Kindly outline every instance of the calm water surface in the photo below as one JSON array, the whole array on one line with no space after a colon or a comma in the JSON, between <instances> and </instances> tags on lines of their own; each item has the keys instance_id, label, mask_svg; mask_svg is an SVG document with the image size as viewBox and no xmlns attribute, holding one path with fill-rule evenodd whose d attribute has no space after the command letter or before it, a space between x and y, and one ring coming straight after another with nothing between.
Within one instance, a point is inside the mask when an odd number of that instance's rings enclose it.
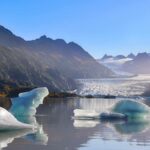
<instances>
[{"instance_id":1,"label":"calm water surface","mask_svg":"<svg viewBox=\"0 0 150 150\"><path fill-rule=\"evenodd\" d=\"M131 150L129 149L136 150L150 150L150 121L140 122L126 122L122 121L116 122L112 122L104 121L106 122L92 121L84 121L78 120L74 121L71 117L73 116L73 110L77 108L88 109L93 109L102 111L105 110L114 104L118 100L102 99L87 99L69 98L67 99L49 99L49 102L40 106L38 110L36 118L31 118L39 124L40 128L38 133L30 133L22 131L15 131L6 133L0 132L0 148L7 150L17 150L15 149L28 150L33 149L39 150L43 149L44 150L101 150L99 149L106 150ZM148 105L150 100L145 101Z\"/></svg>"}]
</instances>

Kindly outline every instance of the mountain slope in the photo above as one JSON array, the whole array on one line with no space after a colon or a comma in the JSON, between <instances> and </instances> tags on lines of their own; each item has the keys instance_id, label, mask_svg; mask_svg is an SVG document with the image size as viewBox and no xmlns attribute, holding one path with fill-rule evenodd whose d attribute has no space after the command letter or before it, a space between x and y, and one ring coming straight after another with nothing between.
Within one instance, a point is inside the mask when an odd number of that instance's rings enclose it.
<instances>
[{"instance_id":1,"label":"mountain slope","mask_svg":"<svg viewBox=\"0 0 150 150\"><path fill-rule=\"evenodd\" d=\"M74 79L81 78L94 78L107 77L112 75L114 73L102 65L96 62L93 57L88 54L82 47L73 42L67 43L61 39L53 40L44 36L43 36L38 39L30 41L26 41L20 37L17 36L7 29L1 26L0 27L0 68L1 66L0 75L0 80L13 80L14 82L27 83L36 86L47 86L51 90L66 90L75 88L75 84Z\"/></svg>"},{"instance_id":2,"label":"mountain slope","mask_svg":"<svg viewBox=\"0 0 150 150\"><path fill-rule=\"evenodd\" d=\"M114 56L103 55L105 56L97 61L99 62L106 66L112 70L117 73L122 73L120 72L124 73L139 74L149 74L150 72L150 70L148 66L150 65L150 54L145 52L143 53L139 53L136 55L132 54L132 53L125 57L126 56L119 55L114 57Z\"/></svg>"},{"instance_id":3,"label":"mountain slope","mask_svg":"<svg viewBox=\"0 0 150 150\"><path fill-rule=\"evenodd\" d=\"M130 61L134 59L130 57L134 57L131 55L130 55L126 57L122 55L120 55L113 57L115 56L104 55L104 57L102 57L102 58L98 60L98 62L103 64L105 66L112 70L118 75L131 75L128 73L129 72L122 69L123 64L125 64L125 63Z\"/></svg>"},{"instance_id":4,"label":"mountain slope","mask_svg":"<svg viewBox=\"0 0 150 150\"><path fill-rule=\"evenodd\" d=\"M150 54L146 53L139 53L133 60L125 63L122 67L123 70L136 74L149 74L150 72L149 65L150 67Z\"/></svg>"}]
</instances>

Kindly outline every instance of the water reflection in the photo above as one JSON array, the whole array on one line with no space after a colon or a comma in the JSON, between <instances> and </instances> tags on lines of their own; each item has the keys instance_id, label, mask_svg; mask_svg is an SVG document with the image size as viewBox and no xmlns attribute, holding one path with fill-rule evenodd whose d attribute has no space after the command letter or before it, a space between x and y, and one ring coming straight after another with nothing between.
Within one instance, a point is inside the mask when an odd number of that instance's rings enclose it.
<instances>
[{"instance_id":1,"label":"water reflection","mask_svg":"<svg viewBox=\"0 0 150 150\"><path fill-rule=\"evenodd\" d=\"M97 120L98 121L94 120L74 120L73 126L76 128L89 128L96 127L100 122Z\"/></svg>"},{"instance_id":2,"label":"water reflection","mask_svg":"<svg viewBox=\"0 0 150 150\"><path fill-rule=\"evenodd\" d=\"M31 129L19 129L21 130L6 131L1 131L0 134L0 149L4 148L8 146L8 144L12 143L15 138L19 138L24 136L30 133L34 133L35 132Z\"/></svg>"},{"instance_id":3,"label":"water reflection","mask_svg":"<svg viewBox=\"0 0 150 150\"><path fill-rule=\"evenodd\" d=\"M39 135L35 133L29 134L23 138L17 138L5 149L9 150L13 150L21 148L22 150L31 149L42 150L40 149L49 150L49 149L56 150L71 150L84 149L88 150L92 149L96 150L100 149L100 148L104 150L109 149L117 149L121 147L125 147L129 149L142 150L146 145L149 149L150 139L150 126L149 122L139 122L131 121L133 122L121 121L92 121L94 120L86 121L72 120L71 118L73 115L73 110L78 108L83 109L95 109L99 110L103 109L108 108L116 101L116 99L112 100L88 99L75 99L70 98L66 99L49 99L45 104L40 106L37 111L36 122L43 127L43 134L39 133L42 135L47 134L48 140L46 145L42 145L42 143L38 143L39 145L35 144L38 140ZM138 147L135 147L130 143L135 143ZM41 136L40 140L45 138ZM122 146L125 144L127 146ZM104 144L104 142L108 144Z\"/></svg>"},{"instance_id":4,"label":"water reflection","mask_svg":"<svg viewBox=\"0 0 150 150\"><path fill-rule=\"evenodd\" d=\"M144 143L149 144L150 136L150 121L148 120L144 120L138 119L140 120L130 120L126 121L120 120L121 121L115 120L116 121L110 120L99 121L91 120L74 120L74 122L73 124L75 128L84 128L91 127L89 128L99 127L99 130L96 131L96 134L100 136L103 139L111 140L114 139L124 140L131 141L139 141ZM78 103L80 103L80 107L81 109L90 110L95 110L101 112L105 111L110 108L120 99L109 100L103 99L83 99ZM150 101L148 100L144 100L144 102L143 99L138 101L142 101L148 105L150 105Z\"/></svg>"},{"instance_id":5,"label":"water reflection","mask_svg":"<svg viewBox=\"0 0 150 150\"><path fill-rule=\"evenodd\" d=\"M145 121L141 122L143 121L139 122L133 121L132 122L128 122L121 124L115 124L114 126L117 132L121 133L122 134L133 134L146 132L149 128L150 123L148 120L147 122Z\"/></svg>"},{"instance_id":6,"label":"water reflection","mask_svg":"<svg viewBox=\"0 0 150 150\"><path fill-rule=\"evenodd\" d=\"M36 132L28 134L29 135L26 135L25 139L29 140L35 143L43 145L46 145L48 141L48 135L44 132L43 125L39 123L38 122L36 117L34 116L26 116L22 117L18 116L18 119L22 122L23 122L34 125L36 128ZM38 118L38 115L37 116Z\"/></svg>"},{"instance_id":7,"label":"water reflection","mask_svg":"<svg viewBox=\"0 0 150 150\"><path fill-rule=\"evenodd\" d=\"M12 143L15 140L13 139L21 138L25 139L34 143L42 145L46 145L48 141L48 137L46 133L44 132L43 127L43 126L39 124L34 116L30 117L25 117L19 120L23 120L27 123L36 125L37 128L35 129L30 128L28 129L23 129L11 130L1 131L0 134L0 149L5 148L9 145L8 144Z\"/></svg>"}]
</instances>

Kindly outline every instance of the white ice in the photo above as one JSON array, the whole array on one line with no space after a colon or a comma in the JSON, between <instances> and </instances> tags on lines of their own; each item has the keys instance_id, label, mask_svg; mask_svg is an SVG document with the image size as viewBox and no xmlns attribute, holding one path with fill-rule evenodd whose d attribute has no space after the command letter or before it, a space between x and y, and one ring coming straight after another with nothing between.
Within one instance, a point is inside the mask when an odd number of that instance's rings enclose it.
<instances>
[{"instance_id":1,"label":"white ice","mask_svg":"<svg viewBox=\"0 0 150 150\"><path fill-rule=\"evenodd\" d=\"M19 121L9 112L3 108L1 106L0 108L0 130L9 130L20 129L29 128L33 128L33 125L26 124Z\"/></svg>"}]
</instances>

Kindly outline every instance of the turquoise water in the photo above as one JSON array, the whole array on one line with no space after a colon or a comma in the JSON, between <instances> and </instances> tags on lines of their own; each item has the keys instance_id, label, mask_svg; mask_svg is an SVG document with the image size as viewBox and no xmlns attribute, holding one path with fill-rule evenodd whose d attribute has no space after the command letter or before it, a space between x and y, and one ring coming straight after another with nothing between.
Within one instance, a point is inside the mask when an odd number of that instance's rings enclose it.
<instances>
[{"instance_id":1,"label":"turquoise water","mask_svg":"<svg viewBox=\"0 0 150 150\"><path fill-rule=\"evenodd\" d=\"M36 117L31 119L38 123L40 128L37 133L30 133L30 131L23 131L1 132L0 135L0 145L1 149L13 150L20 149L24 150L28 149L45 150L100 150L98 149L107 150L131 150L145 150L150 149L150 124L149 120L141 121L143 122L135 121L130 122L126 121L103 121L103 122L91 120L90 121L84 120L73 120L72 118L74 109L79 108L91 110L99 110L103 111L112 106L119 99L87 99L70 98L66 99L50 99L47 103L42 105L38 108ZM149 100L141 100L145 103L149 104Z\"/></svg>"}]
</instances>

